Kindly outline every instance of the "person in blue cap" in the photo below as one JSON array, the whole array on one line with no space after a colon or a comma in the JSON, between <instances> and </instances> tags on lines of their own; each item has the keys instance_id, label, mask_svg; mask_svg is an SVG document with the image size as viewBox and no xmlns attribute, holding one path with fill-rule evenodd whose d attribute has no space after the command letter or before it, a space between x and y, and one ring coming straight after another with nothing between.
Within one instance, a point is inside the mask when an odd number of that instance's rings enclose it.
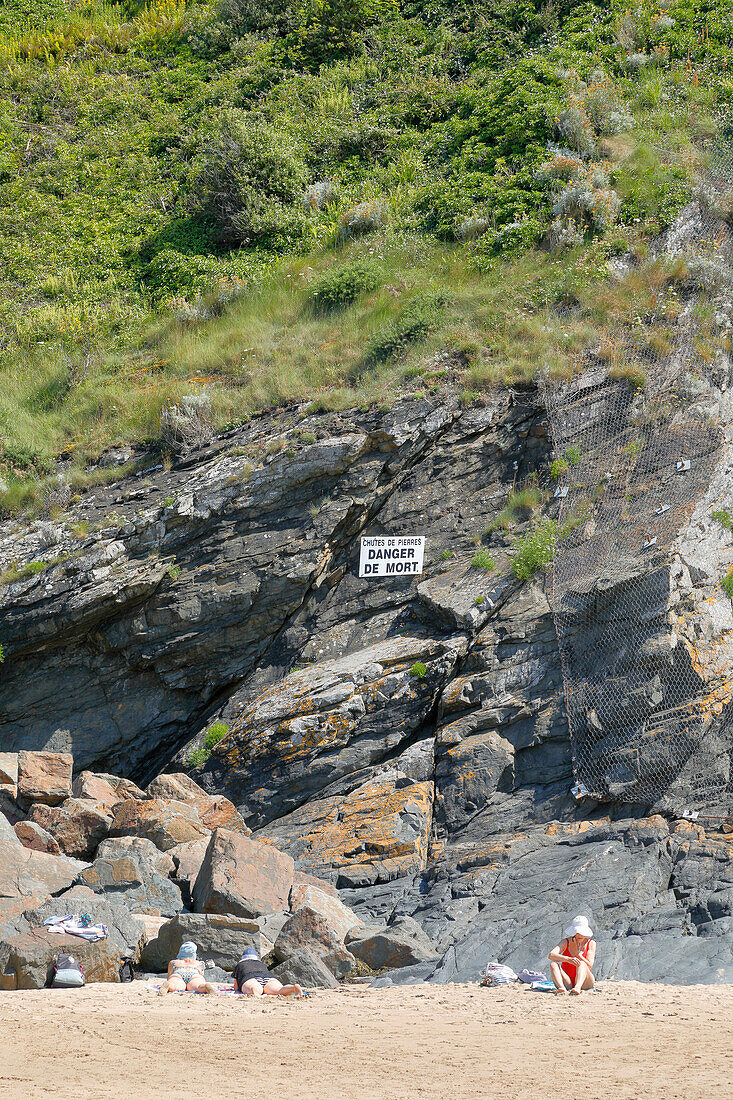
<instances>
[{"instance_id":1,"label":"person in blue cap","mask_svg":"<svg viewBox=\"0 0 733 1100\"><path fill-rule=\"evenodd\" d=\"M203 961L197 959L197 947L191 940L182 943L177 956L168 963L168 979L158 992L162 995L171 992L186 991L212 993L218 992L217 988L206 981L204 975L204 966Z\"/></svg>"},{"instance_id":2,"label":"person in blue cap","mask_svg":"<svg viewBox=\"0 0 733 1100\"><path fill-rule=\"evenodd\" d=\"M298 984L283 985L276 977L272 975L259 957L257 951L251 947L245 949L234 970L235 990L240 993L258 997L263 995L302 996L303 992L302 988Z\"/></svg>"}]
</instances>

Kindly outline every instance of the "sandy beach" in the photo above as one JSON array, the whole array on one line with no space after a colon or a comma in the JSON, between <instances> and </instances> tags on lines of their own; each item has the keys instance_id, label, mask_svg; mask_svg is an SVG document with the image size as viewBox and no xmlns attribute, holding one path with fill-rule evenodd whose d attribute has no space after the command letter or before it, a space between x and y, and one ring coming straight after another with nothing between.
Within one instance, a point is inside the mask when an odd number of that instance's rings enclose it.
<instances>
[{"instance_id":1,"label":"sandy beach","mask_svg":"<svg viewBox=\"0 0 733 1100\"><path fill-rule=\"evenodd\" d=\"M12 1097L174 1097L185 1093L207 1097L272 1095L280 1091L292 1097L341 1098L481 1097L506 1098L553 1095L564 1097L691 1098L733 1094L733 986L680 987L607 982L598 994L558 998L511 986L496 990L460 985L374 990L352 987L291 1002L270 997L256 1002L242 997L186 995L158 997L154 984L140 981L129 985L93 985L77 991L31 991L0 993L0 1033L3 1037L0 1070L0 1095Z\"/></svg>"}]
</instances>

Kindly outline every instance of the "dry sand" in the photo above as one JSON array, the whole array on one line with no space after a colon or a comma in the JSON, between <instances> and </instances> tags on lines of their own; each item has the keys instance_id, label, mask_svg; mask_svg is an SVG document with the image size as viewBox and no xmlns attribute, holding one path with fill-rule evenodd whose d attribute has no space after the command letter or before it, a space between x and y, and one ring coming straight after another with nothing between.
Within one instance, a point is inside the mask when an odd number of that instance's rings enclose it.
<instances>
[{"instance_id":1,"label":"dry sand","mask_svg":"<svg viewBox=\"0 0 733 1100\"><path fill-rule=\"evenodd\" d=\"M297 1001L186 994L158 997L153 984L139 981L129 985L93 985L77 991L28 991L0 994L0 1095L12 1097L249 1097L274 1096L336 1098L482 1097L657 1098L688 1100L733 1097L733 986L678 987L606 982L598 994L558 998L512 986L495 990L466 985L426 986L377 990L351 987Z\"/></svg>"}]
</instances>

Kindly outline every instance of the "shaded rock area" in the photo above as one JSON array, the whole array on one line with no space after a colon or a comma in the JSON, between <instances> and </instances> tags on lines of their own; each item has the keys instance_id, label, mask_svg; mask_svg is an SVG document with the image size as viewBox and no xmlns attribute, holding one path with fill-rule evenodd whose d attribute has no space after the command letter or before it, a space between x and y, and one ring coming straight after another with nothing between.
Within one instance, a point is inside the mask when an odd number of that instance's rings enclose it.
<instances>
[{"instance_id":1,"label":"shaded rock area","mask_svg":"<svg viewBox=\"0 0 733 1100\"><path fill-rule=\"evenodd\" d=\"M196 453L86 494L69 515L92 532L82 543L55 520L0 526L0 561L55 563L0 590L0 629L5 655L0 691L0 809L21 832L0 832L10 862L0 867L0 900L61 894L81 874L98 878L101 899L114 890L115 873L101 872L99 840L143 838L172 861L153 870L180 890L181 904L207 915L255 923L254 941L290 979L315 983L330 949L335 970L399 968L377 981L475 980L489 959L542 969L567 920L582 911L598 928L600 975L660 980L713 981L732 979L733 851L718 821L702 820L707 803L690 767L671 771L664 795L653 806L577 800L564 683L545 577L519 582L510 569L520 541L540 520L557 518L546 417L537 391L501 390L471 408L452 400L403 401L387 412L312 413L305 409L270 410ZM733 553L733 534L710 518L714 509L733 508L729 366L699 367L708 396L714 394L723 443L711 458L710 482L682 516L652 577L635 564L617 583L637 593L647 627L644 643L661 671L681 654L712 701L695 759L719 785L731 775L731 698L728 686L733 618L707 561ZM425 534L426 567L420 577L358 578L360 535ZM649 711L660 693L654 677L633 666L634 697ZM45 838L33 825L92 864L86 869L36 848ZM611 659L591 629L575 671ZM530 486L538 502L506 519L510 492ZM71 830L80 803L100 814L99 832ZM32 752L73 754L75 767L30 759ZM355 933L341 910L322 901L328 893L362 923ZM608 612L622 605L611 588L602 595ZM702 811L699 825L679 823L690 808ZM652 729L643 751L664 755ZM150 896L141 902L153 920L156 906Z\"/></svg>"}]
</instances>

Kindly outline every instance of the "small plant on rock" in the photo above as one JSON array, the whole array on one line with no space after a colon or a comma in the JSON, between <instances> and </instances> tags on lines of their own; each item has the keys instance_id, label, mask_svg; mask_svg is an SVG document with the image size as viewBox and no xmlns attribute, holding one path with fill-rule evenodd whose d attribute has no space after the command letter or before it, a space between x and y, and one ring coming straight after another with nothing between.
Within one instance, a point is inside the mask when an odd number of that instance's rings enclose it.
<instances>
[{"instance_id":1,"label":"small plant on rock","mask_svg":"<svg viewBox=\"0 0 733 1100\"><path fill-rule=\"evenodd\" d=\"M563 458L557 458L550 463L550 476L553 481L557 481L561 478L563 474L567 472L569 468L569 463Z\"/></svg>"},{"instance_id":2,"label":"small plant on rock","mask_svg":"<svg viewBox=\"0 0 733 1100\"><path fill-rule=\"evenodd\" d=\"M727 510L721 509L713 512L711 518L716 521L727 530L733 530L733 515Z\"/></svg>"},{"instance_id":3,"label":"small plant on rock","mask_svg":"<svg viewBox=\"0 0 733 1100\"><path fill-rule=\"evenodd\" d=\"M473 557L471 561L471 568L487 572L491 571L496 567L493 559L485 549L480 549Z\"/></svg>"},{"instance_id":4,"label":"small plant on rock","mask_svg":"<svg viewBox=\"0 0 733 1100\"><path fill-rule=\"evenodd\" d=\"M540 569L544 568L551 563L554 558L558 533L557 523L551 519L539 524L536 528L521 539L512 566L513 575L521 580L528 580Z\"/></svg>"},{"instance_id":5,"label":"small plant on rock","mask_svg":"<svg viewBox=\"0 0 733 1100\"><path fill-rule=\"evenodd\" d=\"M426 675L427 671L427 668L425 664L421 662L416 662L412 667L410 671L412 676L419 679L423 679Z\"/></svg>"},{"instance_id":6,"label":"small plant on rock","mask_svg":"<svg viewBox=\"0 0 733 1100\"><path fill-rule=\"evenodd\" d=\"M720 583L720 586L726 593L733 603L733 570L732 568Z\"/></svg>"}]
</instances>

